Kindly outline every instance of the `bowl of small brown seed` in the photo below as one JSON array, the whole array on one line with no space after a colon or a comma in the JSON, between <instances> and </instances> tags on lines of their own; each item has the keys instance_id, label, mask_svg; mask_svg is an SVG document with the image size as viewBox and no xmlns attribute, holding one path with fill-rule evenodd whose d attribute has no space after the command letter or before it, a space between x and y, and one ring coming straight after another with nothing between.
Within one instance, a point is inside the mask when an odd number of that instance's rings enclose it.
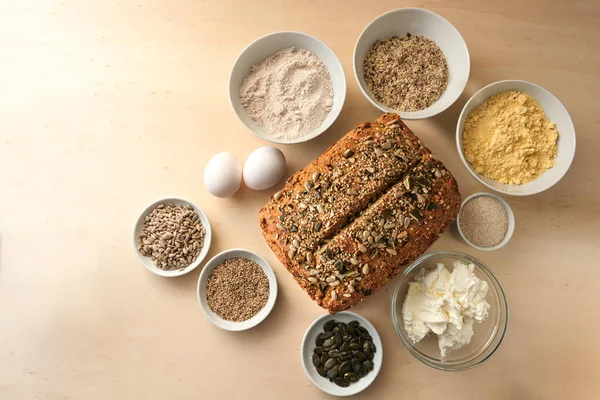
<instances>
[{"instance_id":1,"label":"bowl of small brown seed","mask_svg":"<svg viewBox=\"0 0 600 400\"><path fill-rule=\"evenodd\" d=\"M166 277L174 277L184 275L195 269L204 259L208 253L211 242L211 227L205 213L197 206L191 202L178 197L170 197L157 200L146 207L139 215L133 229L133 243L135 252L138 259L148 270L158 275Z\"/></svg>"},{"instance_id":2,"label":"bowl of small brown seed","mask_svg":"<svg viewBox=\"0 0 600 400\"><path fill-rule=\"evenodd\" d=\"M450 106L459 98L467 83L470 71L470 57L466 43L456 28L448 21L434 12L419 8L400 8L382 14L367 25L359 37L355 46L353 57L354 74L360 89L369 102L381 111L398 113L403 119L422 119L431 117L442 112Z\"/></svg>"},{"instance_id":3,"label":"bowl of small brown seed","mask_svg":"<svg viewBox=\"0 0 600 400\"><path fill-rule=\"evenodd\" d=\"M207 319L216 326L225 330L234 331L240 331L249 329L257 325L267 317L274 306L277 295L277 280L271 267L261 256L249 250L241 249L231 249L218 254L208 261L202 270L198 281L197 290L198 301Z\"/></svg>"}]
</instances>

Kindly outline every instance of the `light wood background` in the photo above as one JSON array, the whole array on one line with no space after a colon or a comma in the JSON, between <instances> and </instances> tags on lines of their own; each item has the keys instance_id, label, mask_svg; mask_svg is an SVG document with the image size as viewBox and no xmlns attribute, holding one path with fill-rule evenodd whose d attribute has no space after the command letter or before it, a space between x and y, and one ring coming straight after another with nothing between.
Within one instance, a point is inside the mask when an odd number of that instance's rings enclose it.
<instances>
[{"instance_id":1,"label":"light wood background","mask_svg":"<svg viewBox=\"0 0 600 400\"><path fill-rule=\"evenodd\" d=\"M356 124L379 116L358 90L351 68L353 46L364 25L383 12L402 6L423 6L449 19L465 37L472 58L471 77L464 94L450 109L433 119L407 123L457 177L463 196L484 189L467 174L455 153L454 134L458 114L469 96L486 84L501 79L524 79L540 84L558 96L570 112L577 131L577 154L568 175L550 191L528 198L507 198L516 213L517 229L510 245L496 252L480 253L460 244L447 232L430 250L452 249L471 253L492 267L506 290L510 309L508 335L497 353L482 366L464 373L442 373L420 364L401 346L389 319L389 296L395 281L354 309L375 324L384 342L384 365L375 383L359 397L373 399L600 399L600 288L600 183L598 179L600 64L600 3L596 1L453 0L420 2L337 0L242 1L146 0L0 0L0 399L320 399L328 397L310 384L299 363L299 345L309 322L323 313L295 284L262 241L256 215L271 193L243 190L230 200L213 199L202 186L204 163L218 151L231 151L243 160L251 150L266 144L248 133L234 116L227 99L228 72L242 47L261 35L280 30L299 30L319 37L337 53L347 73L348 93L345 107L335 125L319 139L301 145L280 146L289 160L289 175L303 166ZM180 195L202 206L212 222L214 240L209 256L234 246L256 250L271 262L279 280L280 296L272 314L262 325L246 333L229 333L216 329L203 317L194 295L199 269L180 279L165 279L148 273L133 256L131 231L135 218L148 202L169 195Z\"/></svg>"}]
</instances>

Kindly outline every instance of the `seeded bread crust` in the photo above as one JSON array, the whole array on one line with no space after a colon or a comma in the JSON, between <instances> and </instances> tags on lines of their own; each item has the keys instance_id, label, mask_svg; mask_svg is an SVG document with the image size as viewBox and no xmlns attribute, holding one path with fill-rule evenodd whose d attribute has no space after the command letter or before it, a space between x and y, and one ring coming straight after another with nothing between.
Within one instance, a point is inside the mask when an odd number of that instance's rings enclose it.
<instances>
[{"instance_id":1,"label":"seeded bread crust","mask_svg":"<svg viewBox=\"0 0 600 400\"><path fill-rule=\"evenodd\" d=\"M265 241L302 288L322 307L333 313L347 309L377 290L431 245L457 215L460 205L460 194L455 180L441 163L431 158L431 153L405 125L396 114L385 114L375 121L362 124L350 132L304 169L290 177L281 191L275 194L259 214L259 221Z\"/></svg>"}]
</instances>

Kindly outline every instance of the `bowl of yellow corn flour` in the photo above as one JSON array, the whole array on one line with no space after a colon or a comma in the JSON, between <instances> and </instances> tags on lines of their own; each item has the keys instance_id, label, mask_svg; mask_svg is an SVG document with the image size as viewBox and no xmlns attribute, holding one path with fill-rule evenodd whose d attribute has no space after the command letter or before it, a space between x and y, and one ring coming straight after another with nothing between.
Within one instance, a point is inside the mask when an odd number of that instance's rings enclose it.
<instances>
[{"instance_id":1,"label":"bowl of yellow corn flour","mask_svg":"<svg viewBox=\"0 0 600 400\"><path fill-rule=\"evenodd\" d=\"M484 185L498 192L509 195L522 196L536 194L553 186L566 174L574 157L576 142L574 126L566 109L554 95L540 86L529 82L516 80L506 80L493 83L483 88L473 95L464 107L458 121L456 135L458 152L463 163L471 174Z\"/></svg>"}]
</instances>

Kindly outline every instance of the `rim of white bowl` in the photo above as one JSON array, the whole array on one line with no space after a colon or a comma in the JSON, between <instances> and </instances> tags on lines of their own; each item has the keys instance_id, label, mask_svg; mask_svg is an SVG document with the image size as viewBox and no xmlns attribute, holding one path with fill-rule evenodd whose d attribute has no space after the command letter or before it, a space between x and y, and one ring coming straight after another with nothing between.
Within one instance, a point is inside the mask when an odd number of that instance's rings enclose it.
<instances>
[{"instance_id":1,"label":"rim of white bowl","mask_svg":"<svg viewBox=\"0 0 600 400\"><path fill-rule=\"evenodd\" d=\"M470 195L462 201L460 210L456 219L456 227L459 234L465 243L478 250L483 251L490 251L499 249L507 244L510 240L514 232L516 223L513 211L509 204L502 198L494 194L486 192L479 192ZM500 243L494 246L488 247L483 247L476 245L467 239L460 226L460 215L463 207L471 200L481 196L487 196L498 200L503 206L507 213L508 221L508 226L506 235Z\"/></svg>"},{"instance_id":2,"label":"rim of white bowl","mask_svg":"<svg viewBox=\"0 0 600 400\"><path fill-rule=\"evenodd\" d=\"M325 314L318 317L310 324L305 333L302 340L300 350L300 359L305 373L311 382L318 388L324 392L332 395L341 397L354 395L363 391L369 387L375 380L380 372L383 361L383 344L380 336L377 330L369 320L359 314L349 311L343 311L333 314ZM359 388L352 384L345 388L337 386L332 387L336 390L331 390L331 386L324 384L329 382L325 377L323 381L316 381L309 372L308 368L312 365L311 360L306 360L304 356L306 347L312 345L308 341L309 336L319 323L326 319L334 319L342 315L347 315L354 319L358 320L360 324L366 328L376 343L373 343L377 346L378 362L373 362L374 366L372 371L361 379L365 379L371 376L364 387Z\"/></svg>"},{"instance_id":3,"label":"rim of white bowl","mask_svg":"<svg viewBox=\"0 0 600 400\"><path fill-rule=\"evenodd\" d=\"M133 227L133 243L134 251L138 260L146 269L155 274L164 277L176 277L184 275L192 271L198 267L208 254L210 248L212 237L212 231L209 219L206 214L202 209L192 202L183 198L175 196L161 198L147 205L142 212L138 215ZM177 270L165 271L156 266L150 257L144 256L138 251L138 237L142 227L144 218L155 208L160 204L170 202L177 204L183 204L192 206L194 210L198 213L200 220L205 230L204 244L196 260L182 270Z\"/></svg>"},{"instance_id":4,"label":"rim of white bowl","mask_svg":"<svg viewBox=\"0 0 600 400\"><path fill-rule=\"evenodd\" d=\"M228 83L228 97L230 105L239 121L254 135L260 139L273 143L282 144L295 144L307 142L319 136L332 126L339 116L344 106L347 92L347 84L344 69L339 59L333 50L321 40L311 35L297 31L276 31L262 36L256 39L244 47L234 62L229 74ZM254 45L258 42L272 36L282 34L294 34L306 37L317 42L331 52L341 72L343 80L342 95L341 105L335 114L330 114L335 111L332 109L328 115L334 116L329 124L323 125L307 136L292 140L279 139L266 137L260 134L246 124L238 114L231 98L231 83L233 72L240 58ZM331 76L332 74L331 70L328 69Z\"/></svg>"},{"instance_id":5,"label":"rim of white bowl","mask_svg":"<svg viewBox=\"0 0 600 400\"><path fill-rule=\"evenodd\" d=\"M470 75L470 54L466 42L458 29L449 21L440 15L432 11L426 9L415 7L405 7L388 11L378 16L367 24L359 36L356 42L353 53L353 68L355 79L361 92L371 104L384 113L398 113L403 120L419 120L429 118L442 113L455 103L464 91ZM417 111L423 115L416 116L406 115L408 113L416 113L414 112L405 112L389 108L373 100L366 88L363 87L356 68L356 51L358 44L369 27L389 14L406 11L410 10L423 12L431 15L441 20L449 25L453 29L460 39L465 51L467 59L467 77L461 89L453 100L444 108L436 112L426 112L433 104L426 109Z\"/></svg>"},{"instance_id":6,"label":"rim of white bowl","mask_svg":"<svg viewBox=\"0 0 600 400\"><path fill-rule=\"evenodd\" d=\"M472 168L464 156L462 145L462 139L461 128L464 124L463 116L466 112L467 107L473 102L475 97L482 92L494 86L506 83L520 83L531 86L550 95L564 111L569 123L573 128L573 133L575 130L570 114L562 102L551 92L541 86L531 82L523 80L509 80L497 81L489 84L480 89L470 97L463 107L457 122L456 133L456 145L459 157L461 161L470 174L479 182L488 188L498 193L510 196L527 196L537 194L549 189L558 183L566 174L570 168L573 161L576 149L576 133L573 134L573 150L569 155L567 167L562 175L552 184L544 188L526 193L514 193L501 190L492 186L483 180Z\"/></svg>"},{"instance_id":7,"label":"rim of white bowl","mask_svg":"<svg viewBox=\"0 0 600 400\"><path fill-rule=\"evenodd\" d=\"M250 250L241 248L233 248L221 252L212 257L205 265L202 270L198 279L197 286L197 300L206 318L214 325L219 328L229 331L242 331L250 329L256 326L266 319L271 312L277 299L278 287L276 276L270 264L260 255ZM221 263L216 260L234 258L237 257L256 258L255 262L259 265L269 280L269 296L266 304L259 312L250 319L240 322L229 321L221 318L214 313L209 307L206 300L205 292L206 288L201 283L207 280L214 269Z\"/></svg>"}]
</instances>

